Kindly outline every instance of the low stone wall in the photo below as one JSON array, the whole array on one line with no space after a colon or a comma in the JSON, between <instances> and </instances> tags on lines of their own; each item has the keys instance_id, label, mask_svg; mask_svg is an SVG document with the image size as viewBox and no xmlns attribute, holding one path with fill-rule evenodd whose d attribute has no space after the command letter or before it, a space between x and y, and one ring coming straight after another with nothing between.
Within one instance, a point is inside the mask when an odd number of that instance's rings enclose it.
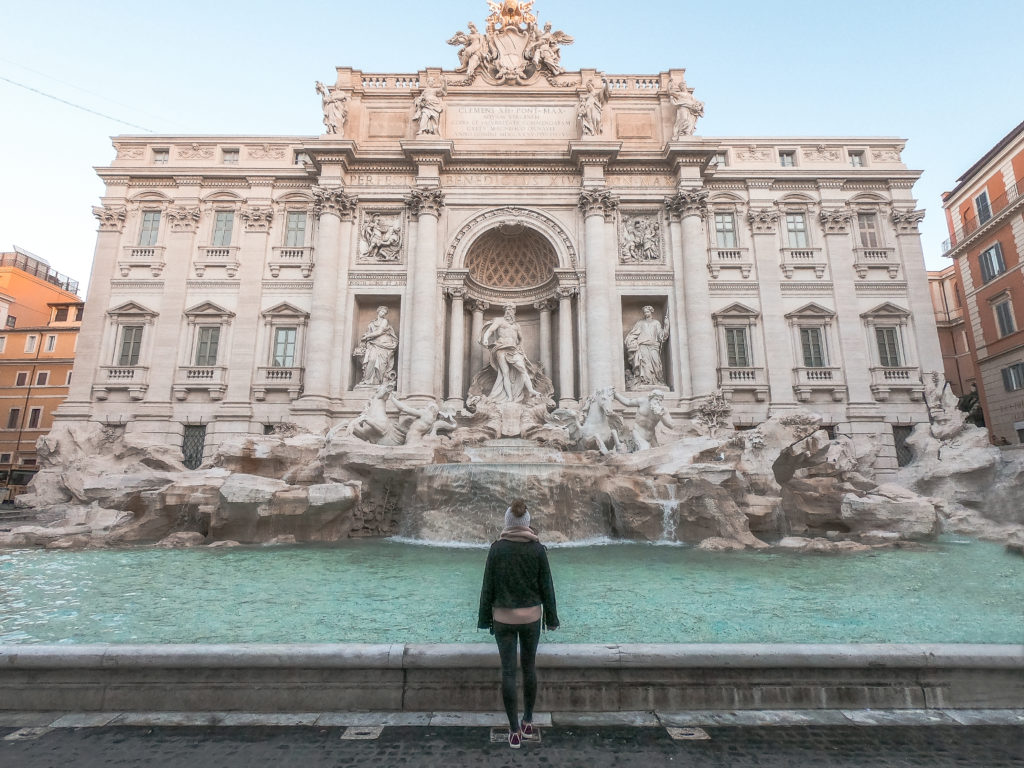
<instances>
[{"instance_id":1,"label":"low stone wall","mask_svg":"<svg viewBox=\"0 0 1024 768\"><path fill-rule=\"evenodd\" d=\"M493 645L391 645L298 645L0 646L0 711L232 711L263 712L374 711L500 711L498 657ZM547 645L541 647L539 709L570 712L868 708L905 709L952 708L1024 708L1024 645Z\"/></svg>"}]
</instances>

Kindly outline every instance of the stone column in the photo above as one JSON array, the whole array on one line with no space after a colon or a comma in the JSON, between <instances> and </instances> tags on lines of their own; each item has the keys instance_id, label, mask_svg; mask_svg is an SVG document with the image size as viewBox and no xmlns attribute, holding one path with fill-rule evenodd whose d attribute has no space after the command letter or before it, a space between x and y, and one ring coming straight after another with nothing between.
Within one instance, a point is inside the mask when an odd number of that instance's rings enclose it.
<instances>
[{"instance_id":1,"label":"stone column","mask_svg":"<svg viewBox=\"0 0 1024 768\"><path fill-rule=\"evenodd\" d=\"M347 312L338 312L349 306L349 269L352 262L351 254L354 248L353 239L354 222L357 205L357 197L351 196L344 205L338 205L338 213L340 221L338 228L338 258L335 271L336 282L335 295L335 317L333 341L331 348L330 393L332 399L340 398L349 390L352 374L351 324L355 318L349 317ZM319 275L313 272L314 290Z\"/></svg>"},{"instance_id":2,"label":"stone column","mask_svg":"<svg viewBox=\"0 0 1024 768\"><path fill-rule=\"evenodd\" d=\"M150 361L149 388L145 396L147 416L165 419L170 417L169 403L171 399L172 384L179 377L178 365L190 366L195 361L189 358L195 350L185 348L182 359L182 346L188 343L188 337L182 334L181 323L186 306L188 279L193 276L192 263L196 247L196 234L200 217L197 195L187 203L166 209L162 218L166 229L162 239L166 246L166 265L162 274L164 286L158 311L160 315L153 329L153 355ZM225 347L220 353L219 364L226 365L231 351ZM241 244L244 235L237 231L232 238L234 244ZM213 399L221 399L223 392L217 392ZM226 333L222 345L231 334ZM241 229L240 221L233 226Z\"/></svg>"},{"instance_id":3,"label":"stone column","mask_svg":"<svg viewBox=\"0 0 1024 768\"><path fill-rule=\"evenodd\" d=\"M769 401L773 414L780 406L795 407L793 363L792 332L785 316L785 305L782 300L781 286L782 274L779 263L779 248L777 235L780 213L776 207L756 207L752 206L746 215L751 229L753 257L757 266L758 288L761 301L761 316L764 344L762 360L759 346L754 338L749 339L755 351L755 361L764 364L769 390Z\"/></svg>"},{"instance_id":4,"label":"stone column","mask_svg":"<svg viewBox=\"0 0 1024 768\"><path fill-rule=\"evenodd\" d=\"M689 337L697 342L689 345L691 379L694 397L704 397L718 389L716 346L713 342L714 333L707 282L707 243L703 222L707 215L707 191L698 189L682 190L670 203L681 219L681 243L682 251L686 326ZM701 341L710 339L711 343Z\"/></svg>"},{"instance_id":5,"label":"stone column","mask_svg":"<svg viewBox=\"0 0 1024 768\"><path fill-rule=\"evenodd\" d=\"M612 219L618 207L618 201L608 190L582 191L578 205L583 211L585 223L585 261L586 281L585 308L587 343L587 389L592 392L615 384L613 349L617 352L619 345L609 343L612 338L610 316L612 310L614 282L608 275L614 271L606 263L605 222Z\"/></svg>"},{"instance_id":6,"label":"stone column","mask_svg":"<svg viewBox=\"0 0 1024 768\"><path fill-rule=\"evenodd\" d=\"M448 288L448 295L451 299L451 319L449 341L449 366L448 370L449 386L447 405L460 410L464 404L464 381L463 372L465 356L465 338L464 301L466 294L465 288Z\"/></svg>"},{"instance_id":7,"label":"stone column","mask_svg":"<svg viewBox=\"0 0 1024 768\"><path fill-rule=\"evenodd\" d=\"M483 332L484 314L489 308L489 304L481 299L471 302L472 314L472 320L470 346L470 380L485 366L484 355L484 349L479 342Z\"/></svg>"},{"instance_id":8,"label":"stone column","mask_svg":"<svg viewBox=\"0 0 1024 768\"><path fill-rule=\"evenodd\" d=\"M343 216L350 215L356 204L355 198L346 194L342 188L313 187L314 215L320 220L316 245L312 302L308 336L305 343L304 376L304 394L294 405L295 410L328 410L331 385L331 363L338 304L341 299L337 294L337 278L342 249L341 222Z\"/></svg>"},{"instance_id":9,"label":"stone column","mask_svg":"<svg viewBox=\"0 0 1024 768\"><path fill-rule=\"evenodd\" d=\"M895 229L899 254L901 255L907 286L907 296L910 304L908 308L912 316L919 363L922 374L936 371L941 373L943 369L942 357L935 320L934 310L930 311L931 300L926 268L919 233L919 226L925 215L925 211L910 209L894 209L891 216Z\"/></svg>"},{"instance_id":10,"label":"stone column","mask_svg":"<svg viewBox=\"0 0 1024 768\"><path fill-rule=\"evenodd\" d=\"M124 205L93 207L93 213L100 223L82 324L79 332L72 379L67 399L58 408L55 414L57 420L88 419L92 411L92 387L100 373L100 366L111 362L101 358L107 348L103 346L103 336L107 321L111 289L110 281L114 275L122 234L127 216L127 211Z\"/></svg>"},{"instance_id":11,"label":"stone column","mask_svg":"<svg viewBox=\"0 0 1024 768\"><path fill-rule=\"evenodd\" d=\"M554 307L552 300L547 299L535 302L534 307L539 310L540 316L540 363L546 376L553 380L554 378L552 359L551 311Z\"/></svg>"},{"instance_id":12,"label":"stone column","mask_svg":"<svg viewBox=\"0 0 1024 768\"><path fill-rule=\"evenodd\" d=\"M569 408L574 405L575 353L573 346L572 299L578 292L575 288L562 287L558 289L557 294L559 302L559 389L558 394L560 407Z\"/></svg>"},{"instance_id":13,"label":"stone column","mask_svg":"<svg viewBox=\"0 0 1024 768\"><path fill-rule=\"evenodd\" d=\"M438 300L437 273L437 238L438 222L444 203L444 194L439 188L427 189L413 189L406 202L417 221L416 255L410 270L410 283L407 297L411 306L410 339L410 369L408 378L410 390L404 395L420 403L433 399L438 395L435 379L438 342L437 316Z\"/></svg>"},{"instance_id":14,"label":"stone column","mask_svg":"<svg viewBox=\"0 0 1024 768\"><path fill-rule=\"evenodd\" d=\"M685 265L682 240L681 212L674 197L664 201L670 220L669 226L672 264L674 274L672 294L672 309L670 321L671 325L669 343L674 352L673 356L675 389L681 399L687 400L693 397L692 375L690 364L689 336L686 322L685 279Z\"/></svg>"},{"instance_id":15,"label":"stone column","mask_svg":"<svg viewBox=\"0 0 1024 768\"><path fill-rule=\"evenodd\" d=\"M860 314L855 282L857 278L852 266L854 262L853 246L850 236L851 211L845 208L823 208L819 215L834 288L836 317L839 346L843 361L844 373L851 406L875 403L871 389L871 359Z\"/></svg>"},{"instance_id":16,"label":"stone column","mask_svg":"<svg viewBox=\"0 0 1024 768\"><path fill-rule=\"evenodd\" d=\"M269 206L247 206L240 211L239 218L241 222L239 261L239 288L238 309L231 333L231 347L228 359L228 379L224 402L218 410L219 431L247 432L252 414L252 385L258 362L256 358L256 341L261 320L260 311L262 283L267 255L270 226L274 214Z\"/></svg>"}]
</instances>

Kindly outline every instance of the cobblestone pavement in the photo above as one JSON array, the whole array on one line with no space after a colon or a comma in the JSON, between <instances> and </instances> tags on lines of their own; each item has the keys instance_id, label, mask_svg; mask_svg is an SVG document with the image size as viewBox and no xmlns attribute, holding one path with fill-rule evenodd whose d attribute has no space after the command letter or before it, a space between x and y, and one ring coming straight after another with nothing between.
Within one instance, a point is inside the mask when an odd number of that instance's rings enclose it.
<instances>
[{"instance_id":1,"label":"cobblestone pavement","mask_svg":"<svg viewBox=\"0 0 1024 768\"><path fill-rule=\"evenodd\" d=\"M371 766L375 768L516 766L604 768L614 766L678 766L708 768L912 768L1019 768L1024 766L1024 728L1015 725L933 726L851 726L713 727L686 730L675 735L709 737L696 740L675 740L666 727L551 727L542 729L540 743L525 743L521 750L511 750L505 742L491 743L500 733L488 727L386 727L375 737L374 729L327 727L184 727L0 728L0 766L7 768L108 768L120 766L153 766L159 768L226 768Z\"/></svg>"}]
</instances>

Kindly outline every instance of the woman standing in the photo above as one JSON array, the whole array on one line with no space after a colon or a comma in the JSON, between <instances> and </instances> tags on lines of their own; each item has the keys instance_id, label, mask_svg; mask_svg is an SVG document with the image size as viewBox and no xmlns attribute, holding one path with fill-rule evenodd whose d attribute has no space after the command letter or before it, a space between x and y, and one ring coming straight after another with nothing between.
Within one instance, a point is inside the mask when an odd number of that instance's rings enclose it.
<instances>
[{"instance_id":1,"label":"woman standing","mask_svg":"<svg viewBox=\"0 0 1024 768\"><path fill-rule=\"evenodd\" d=\"M559 627L554 589L545 548L530 525L530 516L524 501L517 498L506 512L503 530L498 540L492 544L487 559L480 599L478 627L490 629L497 642L502 668L502 697L509 723L509 747L520 748L523 736L533 735L533 713L537 690L535 660L542 624L550 631ZM517 643L523 672L524 712L522 723L518 720L516 703Z\"/></svg>"}]
</instances>

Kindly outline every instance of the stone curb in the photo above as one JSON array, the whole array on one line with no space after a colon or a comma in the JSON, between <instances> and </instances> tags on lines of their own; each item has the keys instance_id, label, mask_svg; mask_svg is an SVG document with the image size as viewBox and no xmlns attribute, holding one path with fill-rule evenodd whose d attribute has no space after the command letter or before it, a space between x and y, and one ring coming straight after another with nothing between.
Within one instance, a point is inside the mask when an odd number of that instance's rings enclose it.
<instances>
[{"instance_id":1,"label":"stone curb","mask_svg":"<svg viewBox=\"0 0 1024 768\"><path fill-rule=\"evenodd\" d=\"M647 728L672 727L832 727L949 726L970 727L987 725L1000 726L1024 726L1024 709L1012 710L804 710L560 713L536 713L535 722L539 727L624 727ZM0 728L44 727L49 728L156 727L370 727L499 727L506 724L503 712L353 712L276 714L234 712L0 713Z\"/></svg>"},{"instance_id":2,"label":"stone curb","mask_svg":"<svg viewBox=\"0 0 1024 768\"><path fill-rule=\"evenodd\" d=\"M218 669L253 668L415 669L490 668L499 666L498 654L492 644L270 645L240 644L230 645L0 645L0 666L7 669L213 668ZM782 644L689 644L545 645L538 651L539 668L623 668L627 669L692 668L769 669L774 668L918 668L941 669L1024 669L1024 645L905 645L883 644L816 645Z\"/></svg>"}]
</instances>

